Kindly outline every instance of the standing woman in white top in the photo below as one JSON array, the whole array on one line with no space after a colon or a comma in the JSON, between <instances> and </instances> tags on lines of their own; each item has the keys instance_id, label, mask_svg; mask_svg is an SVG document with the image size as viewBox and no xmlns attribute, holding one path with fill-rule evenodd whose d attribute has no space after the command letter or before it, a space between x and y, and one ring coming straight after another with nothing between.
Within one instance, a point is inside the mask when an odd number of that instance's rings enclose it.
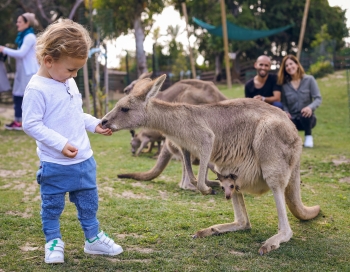
<instances>
[{"instance_id":1,"label":"standing woman in white top","mask_svg":"<svg viewBox=\"0 0 350 272\"><path fill-rule=\"evenodd\" d=\"M33 27L38 26L38 22L35 17L35 14L31 13L24 13L18 17L16 25L17 26L18 34L15 42L18 46L18 50L11 49L0 45L0 52L16 59L16 72L14 81L13 92L12 90L14 105L15 114L13 123L5 125L5 128L11 130L22 130L22 103L25 89L30 79L38 70L39 66L37 61L35 52L36 38Z\"/></svg>"}]
</instances>

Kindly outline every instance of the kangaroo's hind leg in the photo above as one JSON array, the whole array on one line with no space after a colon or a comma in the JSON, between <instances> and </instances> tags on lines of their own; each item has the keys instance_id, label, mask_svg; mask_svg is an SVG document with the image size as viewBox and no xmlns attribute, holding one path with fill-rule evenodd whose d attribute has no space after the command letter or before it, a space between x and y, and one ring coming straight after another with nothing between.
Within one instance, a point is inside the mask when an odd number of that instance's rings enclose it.
<instances>
[{"instance_id":1,"label":"kangaroo's hind leg","mask_svg":"<svg viewBox=\"0 0 350 272\"><path fill-rule=\"evenodd\" d=\"M195 179L194 175L193 175L191 163L189 166L186 166L186 163L183 157L182 162L182 178L179 184L180 188L184 189L185 190L190 190L197 191L197 187L196 186L192 184L190 176L193 179ZM192 172L192 176L191 174ZM188 169L189 168L191 169Z\"/></svg>"},{"instance_id":2,"label":"kangaroo's hind leg","mask_svg":"<svg viewBox=\"0 0 350 272\"><path fill-rule=\"evenodd\" d=\"M244 201L244 198L242 193L234 191L232 194L232 201L234 212L234 222L230 223L214 225L208 228L200 230L192 237L199 238L214 235L218 235L227 232L231 232L241 230L251 229L250 221L249 220Z\"/></svg>"},{"instance_id":3,"label":"kangaroo's hind leg","mask_svg":"<svg viewBox=\"0 0 350 272\"><path fill-rule=\"evenodd\" d=\"M267 240L259 250L259 254L262 255L267 253L280 247L280 243L289 241L293 234L293 233L290 227L287 215L284 193L285 188L278 187L276 188L271 188L273 193L277 209L278 217L278 233Z\"/></svg>"}]
</instances>

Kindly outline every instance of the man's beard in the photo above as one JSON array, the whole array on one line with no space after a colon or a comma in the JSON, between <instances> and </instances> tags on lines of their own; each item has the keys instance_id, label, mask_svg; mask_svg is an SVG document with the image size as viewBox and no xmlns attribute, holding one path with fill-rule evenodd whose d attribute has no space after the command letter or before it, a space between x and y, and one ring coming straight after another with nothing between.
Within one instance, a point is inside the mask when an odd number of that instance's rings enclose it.
<instances>
[{"instance_id":1,"label":"man's beard","mask_svg":"<svg viewBox=\"0 0 350 272\"><path fill-rule=\"evenodd\" d=\"M263 78L267 76L268 74L268 72L266 71L258 70L258 75ZM261 74L262 71L264 74Z\"/></svg>"}]
</instances>

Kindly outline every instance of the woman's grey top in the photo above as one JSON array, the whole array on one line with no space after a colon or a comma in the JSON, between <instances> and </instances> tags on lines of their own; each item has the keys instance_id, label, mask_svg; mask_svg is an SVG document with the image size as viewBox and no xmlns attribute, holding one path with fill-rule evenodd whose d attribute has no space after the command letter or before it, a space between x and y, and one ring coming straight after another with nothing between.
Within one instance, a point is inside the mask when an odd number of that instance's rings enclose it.
<instances>
[{"instance_id":1,"label":"woman's grey top","mask_svg":"<svg viewBox=\"0 0 350 272\"><path fill-rule=\"evenodd\" d=\"M310 75L304 75L300 82L300 84L296 91L290 82L288 82L282 86L282 102L284 111L290 113L293 119L300 115L302 109L307 106L311 108L313 113L317 107L321 104L322 100L321 94L316 81L314 77Z\"/></svg>"}]
</instances>

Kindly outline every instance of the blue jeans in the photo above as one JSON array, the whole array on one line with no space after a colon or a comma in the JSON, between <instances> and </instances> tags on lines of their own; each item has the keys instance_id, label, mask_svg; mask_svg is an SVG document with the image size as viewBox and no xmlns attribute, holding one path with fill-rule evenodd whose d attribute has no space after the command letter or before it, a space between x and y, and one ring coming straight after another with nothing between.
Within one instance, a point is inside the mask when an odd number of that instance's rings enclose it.
<instances>
[{"instance_id":1,"label":"blue jeans","mask_svg":"<svg viewBox=\"0 0 350 272\"><path fill-rule=\"evenodd\" d=\"M22 122L22 108L23 96L13 96L14 107L15 115L15 121L18 122Z\"/></svg>"},{"instance_id":2,"label":"blue jeans","mask_svg":"<svg viewBox=\"0 0 350 272\"><path fill-rule=\"evenodd\" d=\"M73 165L63 165L41 161L39 170L37 172L37 181L40 185L41 199L42 200L41 207L42 228L47 242L56 238L61 238L59 218L64 209L65 203L65 194L69 191L69 200L74 203L77 209L77 215L84 233L86 240L96 236L99 230L99 223L96 216L98 208L98 195L96 183L96 163L93 157L87 160Z\"/></svg>"},{"instance_id":3,"label":"blue jeans","mask_svg":"<svg viewBox=\"0 0 350 272\"><path fill-rule=\"evenodd\" d=\"M273 102L272 105L279 108L283 110L283 104L281 102L275 101L277 102Z\"/></svg>"}]
</instances>

